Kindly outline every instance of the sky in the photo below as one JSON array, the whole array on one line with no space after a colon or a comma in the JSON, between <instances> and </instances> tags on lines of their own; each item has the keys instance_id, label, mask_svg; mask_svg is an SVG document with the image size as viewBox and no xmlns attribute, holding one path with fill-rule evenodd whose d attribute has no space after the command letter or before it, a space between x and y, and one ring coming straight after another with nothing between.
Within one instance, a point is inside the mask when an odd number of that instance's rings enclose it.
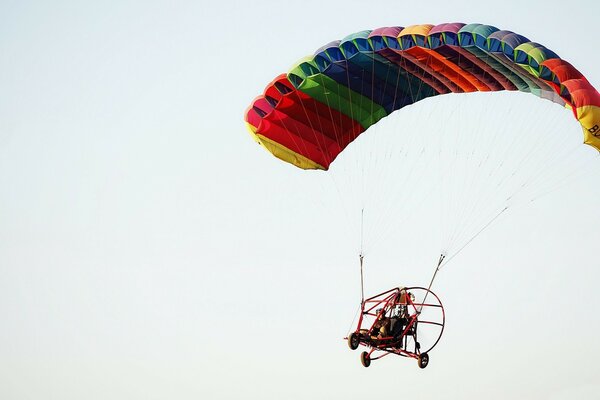
<instances>
[{"instance_id":1,"label":"sky","mask_svg":"<svg viewBox=\"0 0 600 400\"><path fill-rule=\"evenodd\" d=\"M389 356L365 369L344 341L360 301L357 216L365 206L366 291L373 294L398 285L427 286L444 241L430 204L415 201L400 224L393 213L380 215L388 224L372 223L381 195L370 196L375 205L344 195L358 181L345 182L357 158L340 158L331 175L300 171L273 158L253 142L243 123L244 110L274 77L322 45L356 31L384 26L453 22L479 22L515 31L543 44L574 64L597 88L600 84L596 26L600 5L596 1L505 1L493 6L483 3L460 7L448 1L408 2L311 1L113 1L3 1L0 9L0 399L316 399L406 396L417 399L594 398L600 393L599 301L596 291L600 218L594 206L600 194L598 152L581 144L581 129L568 112L532 96L470 97L469 107L492 115L491 106L521 122L535 115L542 130L563 130L581 166L572 177L533 201L523 201L496 220L441 269L433 288L445 305L447 321L444 334L424 371L414 361ZM420 126L419 117L447 109L442 97L389 119L407 131ZM454 125L440 117L448 131L459 125L467 131L477 129L459 118ZM398 190L393 175L373 190ZM572 165L563 160L549 165L558 169ZM542 142L537 130L529 145ZM375 243L379 230L388 236Z\"/></svg>"}]
</instances>

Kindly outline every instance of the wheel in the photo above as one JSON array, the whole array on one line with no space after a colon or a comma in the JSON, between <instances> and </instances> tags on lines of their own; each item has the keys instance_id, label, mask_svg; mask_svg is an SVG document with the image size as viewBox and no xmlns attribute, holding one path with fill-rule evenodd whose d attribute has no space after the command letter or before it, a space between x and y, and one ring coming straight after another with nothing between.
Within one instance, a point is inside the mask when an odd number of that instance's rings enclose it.
<instances>
[{"instance_id":1,"label":"wheel","mask_svg":"<svg viewBox=\"0 0 600 400\"><path fill-rule=\"evenodd\" d=\"M424 354L420 354L418 358L418 364L421 369L423 369L427 367L429 361L429 357L427 353L422 353Z\"/></svg>"},{"instance_id":2,"label":"wheel","mask_svg":"<svg viewBox=\"0 0 600 400\"><path fill-rule=\"evenodd\" d=\"M359 335L355 332L352 332L348 337L348 345L351 350L355 350L359 347L360 341Z\"/></svg>"},{"instance_id":3,"label":"wheel","mask_svg":"<svg viewBox=\"0 0 600 400\"><path fill-rule=\"evenodd\" d=\"M361 362L364 367L369 367L371 362L371 360L368 352L365 351L361 353Z\"/></svg>"}]
</instances>

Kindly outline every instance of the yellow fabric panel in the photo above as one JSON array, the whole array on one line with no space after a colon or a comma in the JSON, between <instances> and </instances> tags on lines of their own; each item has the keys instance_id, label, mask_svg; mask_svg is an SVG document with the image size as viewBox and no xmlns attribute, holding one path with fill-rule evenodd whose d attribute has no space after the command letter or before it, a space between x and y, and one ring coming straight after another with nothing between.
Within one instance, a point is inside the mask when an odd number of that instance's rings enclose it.
<instances>
[{"instance_id":1,"label":"yellow fabric panel","mask_svg":"<svg viewBox=\"0 0 600 400\"><path fill-rule=\"evenodd\" d=\"M398 38L399 38L405 35L416 35L427 36L427 35L434 25L428 24L424 24L422 25L414 25L406 27L402 30L398 36Z\"/></svg>"},{"instance_id":2,"label":"yellow fabric panel","mask_svg":"<svg viewBox=\"0 0 600 400\"><path fill-rule=\"evenodd\" d=\"M600 107L591 105L590 105L577 108L577 117L582 126L584 134L584 143L593 147L600 151Z\"/></svg>"},{"instance_id":3,"label":"yellow fabric panel","mask_svg":"<svg viewBox=\"0 0 600 400\"><path fill-rule=\"evenodd\" d=\"M285 147L280 144L257 133L255 127L247 123L245 123L253 139L276 157L284 161L292 164L302 169L318 169L325 170L325 168L317 163Z\"/></svg>"},{"instance_id":4,"label":"yellow fabric panel","mask_svg":"<svg viewBox=\"0 0 600 400\"><path fill-rule=\"evenodd\" d=\"M258 143L261 144L260 140L257 135L256 132L256 127L246 122L246 126L253 139Z\"/></svg>"}]
</instances>

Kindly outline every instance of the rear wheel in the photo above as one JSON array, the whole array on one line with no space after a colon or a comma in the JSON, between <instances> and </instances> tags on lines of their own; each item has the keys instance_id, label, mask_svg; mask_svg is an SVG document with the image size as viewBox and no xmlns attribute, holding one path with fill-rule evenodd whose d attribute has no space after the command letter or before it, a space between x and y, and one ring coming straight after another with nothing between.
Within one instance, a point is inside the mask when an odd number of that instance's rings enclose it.
<instances>
[{"instance_id":1,"label":"rear wheel","mask_svg":"<svg viewBox=\"0 0 600 400\"><path fill-rule=\"evenodd\" d=\"M371 360L368 352L365 351L361 353L361 362L364 367L369 367L371 362Z\"/></svg>"},{"instance_id":2,"label":"rear wheel","mask_svg":"<svg viewBox=\"0 0 600 400\"><path fill-rule=\"evenodd\" d=\"M424 354L420 354L418 358L418 364L421 369L423 369L427 367L429 361L429 357L427 353L422 353Z\"/></svg>"},{"instance_id":3,"label":"rear wheel","mask_svg":"<svg viewBox=\"0 0 600 400\"><path fill-rule=\"evenodd\" d=\"M359 335L355 332L352 332L348 337L348 345L351 350L355 350L359 347L360 341Z\"/></svg>"}]
</instances>

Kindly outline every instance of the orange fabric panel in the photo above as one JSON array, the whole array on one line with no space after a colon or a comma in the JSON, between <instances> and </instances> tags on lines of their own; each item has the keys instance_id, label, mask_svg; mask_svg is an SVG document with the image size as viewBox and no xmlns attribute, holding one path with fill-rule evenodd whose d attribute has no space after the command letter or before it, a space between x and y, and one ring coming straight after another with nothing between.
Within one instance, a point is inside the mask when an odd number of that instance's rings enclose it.
<instances>
[{"instance_id":1,"label":"orange fabric panel","mask_svg":"<svg viewBox=\"0 0 600 400\"><path fill-rule=\"evenodd\" d=\"M483 91L490 91L489 87L480 81L473 75L468 72L463 70L451 62L447 60L436 52L432 50L416 46L404 51L404 52L410 54L422 63L427 63L437 72L458 85L466 92Z\"/></svg>"}]
</instances>

